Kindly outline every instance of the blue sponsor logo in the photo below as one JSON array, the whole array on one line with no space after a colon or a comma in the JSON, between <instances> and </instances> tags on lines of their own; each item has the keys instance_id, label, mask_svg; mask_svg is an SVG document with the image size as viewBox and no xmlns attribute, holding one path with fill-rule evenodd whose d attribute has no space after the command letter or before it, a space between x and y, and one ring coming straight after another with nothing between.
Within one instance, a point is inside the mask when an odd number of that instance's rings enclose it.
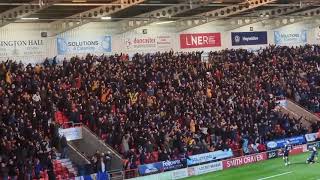
<instances>
[{"instance_id":1,"label":"blue sponsor logo","mask_svg":"<svg viewBox=\"0 0 320 180\"><path fill-rule=\"evenodd\" d=\"M272 149L277 147L277 143L275 141L271 141L267 143L267 147L272 148Z\"/></svg>"},{"instance_id":2,"label":"blue sponsor logo","mask_svg":"<svg viewBox=\"0 0 320 180\"><path fill-rule=\"evenodd\" d=\"M268 44L267 32L265 31L261 32L232 32L231 34L232 42L232 46L249 45L253 45Z\"/></svg>"},{"instance_id":3,"label":"blue sponsor logo","mask_svg":"<svg viewBox=\"0 0 320 180\"><path fill-rule=\"evenodd\" d=\"M147 164L138 166L138 170L140 175L145 175L161 172L163 171L163 163L161 162L156 162L158 163Z\"/></svg>"},{"instance_id":4,"label":"blue sponsor logo","mask_svg":"<svg viewBox=\"0 0 320 180\"><path fill-rule=\"evenodd\" d=\"M298 136L289 138L274 140L275 141L270 141L266 142L268 149L274 149L283 148L285 146L286 142L287 141L289 140L292 145L305 144L306 142L305 138L303 137L305 136Z\"/></svg>"},{"instance_id":5,"label":"blue sponsor logo","mask_svg":"<svg viewBox=\"0 0 320 180\"><path fill-rule=\"evenodd\" d=\"M186 163L183 163L183 160L179 159L178 160L166 161L161 162L163 163L164 172L165 171L172 170L181 168L185 167Z\"/></svg>"}]
</instances>

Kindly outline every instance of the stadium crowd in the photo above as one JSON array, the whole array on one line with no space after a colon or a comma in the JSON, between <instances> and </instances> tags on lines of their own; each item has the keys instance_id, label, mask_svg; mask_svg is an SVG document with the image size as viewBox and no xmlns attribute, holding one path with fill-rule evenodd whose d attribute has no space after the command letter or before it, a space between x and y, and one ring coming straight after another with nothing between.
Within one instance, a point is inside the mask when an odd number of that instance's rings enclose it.
<instances>
[{"instance_id":1,"label":"stadium crowd","mask_svg":"<svg viewBox=\"0 0 320 180\"><path fill-rule=\"evenodd\" d=\"M244 50L226 50L210 53L208 62L201 62L201 52L189 53L176 53L172 52L141 55L137 54L129 61L127 55L103 56L88 55L83 58L76 57L63 61L61 65L53 64L46 60L43 65L27 66L11 61L1 62L0 67L0 128L1 143L0 150L1 160L0 174L18 175L26 168L30 175L30 166L37 167L37 158L44 162L50 162L50 155L47 161L41 158L40 152L46 152L58 142L53 124L51 129L48 124L54 120L61 124L66 119L73 122L86 124L126 158L126 168L135 168L140 164L179 158L181 156L202 153L230 148L235 151L242 149L241 153L247 154L266 150L264 141L296 135L319 130L319 124L314 124L310 130L303 127L299 119L293 119L286 115L280 114L275 107L277 98L289 97L314 112L319 112L319 87L320 80L318 56L320 52L319 47L307 45L295 48L270 46L255 52ZM49 167L51 163L41 163Z\"/></svg>"}]
</instances>

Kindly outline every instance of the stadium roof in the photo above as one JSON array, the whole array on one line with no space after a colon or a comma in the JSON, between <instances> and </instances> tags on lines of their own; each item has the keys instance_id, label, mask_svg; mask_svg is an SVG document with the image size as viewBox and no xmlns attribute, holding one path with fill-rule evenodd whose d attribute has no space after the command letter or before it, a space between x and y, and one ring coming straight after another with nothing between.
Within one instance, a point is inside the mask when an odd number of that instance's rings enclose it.
<instances>
[{"instance_id":1,"label":"stadium roof","mask_svg":"<svg viewBox=\"0 0 320 180\"><path fill-rule=\"evenodd\" d=\"M12 0L9 2L0 2L0 27L15 22L42 22L49 23L57 32L63 32L90 22L101 21L110 21L118 23L123 31L127 31L156 22L174 22L181 30L186 29L210 22L215 21L220 21L231 28L236 28L253 23L265 20L284 18L289 18L285 21L291 24L294 17L294 22L301 21L307 17L311 18L320 16L320 0Z\"/></svg>"}]
</instances>

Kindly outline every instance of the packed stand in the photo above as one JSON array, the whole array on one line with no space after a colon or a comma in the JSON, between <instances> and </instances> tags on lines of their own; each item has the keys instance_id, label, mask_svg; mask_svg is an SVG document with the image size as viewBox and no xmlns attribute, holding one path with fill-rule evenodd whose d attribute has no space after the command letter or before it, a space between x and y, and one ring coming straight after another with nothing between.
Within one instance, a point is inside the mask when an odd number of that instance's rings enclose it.
<instances>
[{"instance_id":1,"label":"packed stand","mask_svg":"<svg viewBox=\"0 0 320 180\"><path fill-rule=\"evenodd\" d=\"M0 179L5 180L9 179L14 180L18 179L25 180L37 179L46 177L53 180L59 173L55 167L55 160L63 138L59 137L57 127L54 123L50 123L52 119L53 112L47 103L49 98L43 87L41 92L38 80L41 75L35 69L30 66L25 67L21 64L17 64L11 61L0 63L0 140Z\"/></svg>"},{"instance_id":2,"label":"packed stand","mask_svg":"<svg viewBox=\"0 0 320 180\"><path fill-rule=\"evenodd\" d=\"M6 84L4 91L10 91L21 96L29 96L31 101L48 114L55 113L55 120L61 123L68 121L86 124L125 157L126 168L135 168L140 164L179 158L184 156L231 148L236 152L245 154L262 151L266 149L264 142L268 140L302 134L314 130L303 128L298 119L293 119L276 111L276 97L295 97L296 93L301 97L297 102L303 104L302 99L310 101L314 98L318 98L315 87L319 84L318 64L313 61L313 56L318 56L318 49L307 46L295 48L275 47L271 46L254 53L243 50L227 50L210 53L209 63L201 62L201 52L193 53L176 53L172 52L141 55L137 53L130 62L126 55L104 56L95 56L89 55L84 58L73 57L70 61L64 60L62 65L51 64L46 61L43 66L37 65L33 67L14 64L15 68L6 69L1 77L6 77L1 83ZM305 80L296 72L305 73L314 81ZM304 89L307 84L309 90L305 97ZM17 99L8 99L8 104ZM318 129L320 125L313 125L314 129ZM25 113L32 116L32 110Z\"/></svg>"}]
</instances>

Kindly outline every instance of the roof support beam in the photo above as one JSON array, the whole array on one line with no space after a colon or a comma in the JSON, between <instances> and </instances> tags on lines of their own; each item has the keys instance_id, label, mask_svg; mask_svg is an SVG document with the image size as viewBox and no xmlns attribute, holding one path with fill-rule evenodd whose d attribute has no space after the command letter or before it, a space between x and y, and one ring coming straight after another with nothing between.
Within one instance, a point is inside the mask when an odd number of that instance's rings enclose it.
<instances>
[{"instance_id":1,"label":"roof support beam","mask_svg":"<svg viewBox=\"0 0 320 180\"><path fill-rule=\"evenodd\" d=\"M122 21L120 22L123 32L125 32L131 30L148 25L152 23L156 22L161 18L165 18L169 19L179 14L184 13L193 9L200 8L198 7L209 5L207 4L212 3L219 0L186 0L186 2L180 4L174 5L147 13L136 16L136 18L144 18L144 20L128 20Z\"/></svg>"},{"instance_id":2,"label":"roof support beam","mask_svg":"<svg viewBox=\"0 0 320 180\"><path fill-rule=\"evenodd\" d=\"M316 17L320 17L320 8L313 8L315 9L307 10L303 11L287 15L288 16L276 18L275 20L271 21L268 22L276 25L271 29L276 29L281 27L293 24L307 20L309 20Z\"/></svg>"},{"instance_id":3,"label":"roof support beam","mask_svg":"<svg viewBox=\"0 0 320 180\"><path fill-rule=\"evenodd\" d=\"M42 10L47 8L55 3L59 1L60 0L44 0L38 1L40 0L35 0L31 2L30 3L30 4L23 5L6 11L0 14L0 27L4 26L18 19L26 17Z\"/></svg>"},{"instance_id":4,"label":"roof support beam","mask_svg":"<svg viewBox=\"0 0 320 180\"><path fill-rule=\"evenodd\" d=\"M241 17L235 18L230 19L229 21L231 25L231 28L228 29L228 31L243 27L248 25L264 21L265 20L276 18L287 14L292 13L302 8L296 6L292 6L290 7L284 7L271 9L259 11L260 12L249 14L246 18L245 16Z\"/></svg>"},{"instance_id":5,"label":"roof support beam","mask_svg":"<svg viewBox=\"0 0 320 180\"><path fill-rule=\"evenodd\" d=\"M67 19L79 19L76 22L68 20L60 20L50 23L51 29L53 29L56 35L58 34L72 29L83 25L88 23L95 19L103 17L112 15L112 14L128 8L140 3L142 3L146 0L114 0L110 2L111 5L99 6L101 7L94 8L84 12L76 14L66 18ZM119 4L117 5L112 5L113 4Z\"/></svg>"},{"instance_id":6,"label":"roof support beam","mask_svg":"<svg viewBox=\"0 0 320 180\"><path fill-rule=\"evenodd\" d=\"M235 15L242 12L259 7L276 1L277 0L248 0L244 3L240 3L240 4L233 5L208 12L202 13L195 16L196 19L190 20L182 20L177 23L178 29L181 31L188 29L205 24L219 19L228 17L232 15Z\"/></svg>"}]
</instances>

